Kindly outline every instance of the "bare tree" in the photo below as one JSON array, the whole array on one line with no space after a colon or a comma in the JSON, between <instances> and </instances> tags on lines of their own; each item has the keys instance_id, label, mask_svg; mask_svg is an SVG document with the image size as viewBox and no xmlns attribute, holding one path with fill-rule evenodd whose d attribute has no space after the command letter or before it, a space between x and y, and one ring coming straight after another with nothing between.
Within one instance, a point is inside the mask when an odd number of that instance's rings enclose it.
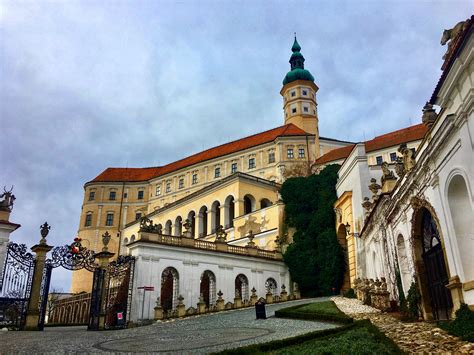
<instances>
[{"instance_id":1,"label":"bare tree","mask_svg":"<svg viewBox=\"0 0 474 355\"><path fill-rule=\"evenodd\" d=\"M53 288L49 293L48 295L47 306L46 310L48 322L50 322L54 311L60 300L63 293L63 289L57 289Z\"/></svg>"}]
</instances>

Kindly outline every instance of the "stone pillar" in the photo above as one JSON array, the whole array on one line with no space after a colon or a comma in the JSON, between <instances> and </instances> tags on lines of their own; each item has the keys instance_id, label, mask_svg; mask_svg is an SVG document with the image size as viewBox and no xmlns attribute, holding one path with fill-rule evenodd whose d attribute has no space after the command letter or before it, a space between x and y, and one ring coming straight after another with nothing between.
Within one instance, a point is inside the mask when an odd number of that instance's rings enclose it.
<instances>
[{"instance_id":1,"label":"stone pillar","mask_svg":"<svg viewBox=\"0 0 474 355\"><path fill-rule=\"evenodd\" d=\"M219 209L220 215L220 224L224 226L224 229L226 229L229 223L225 221L225 217L227 213L228 209L228 205L224 205L226 204L222 205L221 205Z\"/></svg>"},{"instance_id":2,"label":"stone pillar","mask_svg":"<svg viewBox=\"0 0 474 355\"><path fill-rule=\"evenodd\" d=\"M213 221L214 211L213 209L207 211L207 231L205 231L205 235L210 235L212 232Z\"/></svg>"},{"instance_id":3,"label":"stone pillar","mask_svg":"<svg viewBox=\"0 0 474 355\"><path fill-rule=\"evenodd\" d=\"M197 305L197 309L199 314L203 314L206 313L206 303L204 301L203 295L201 292L199 299L199 301Z\"/></svg>"},{"instance_id":4,"label":"stone pillar","mask_svg":"<svg viewBox=\"0 0 474 355\"><path fill-rule=\"evenodd\" d=\"M154 320L162 320L163 318L163 310L161 306L161 304L160 297L157 297L156 304L156 305L154 308Z\"/></svg>"},{"instance_id":5,"label":"stone pillar","mask_svg":"<svg viewBox=\"0 0 474 355\"><path fill-rule=\"evenodd\" d=\"M9 222L9 218L10 212L3 210L5 211L0 210L0 279L2 273L4 269L4 264L6 257L7 249L7 245L9 241L10 234L14 231L20 227L20 225L15 223Z\"/></svg>"},{"instance_id":6,"label":"stone pillar","mask_svg":"<svg viewBox=\"0 0 474 355\"><path fill-rule=\"evenodd\" d=\"M52 248L52 246L47 245L46 237L51 227L45 222L41 227L41 235L42 237L39 244L33 246L31 249L36 255L36 260L34 268L31 290L26 319L25 330L39 330L38 324L40 313L39 307L42 279L45 265L46 255Z\"/></svg>"},{"instance_id":7,"label":"stone pillar","mask_svg":"<svg viewBox=\"0 0 474 355\"><path fill-rule=\"evenodd\" d=\"M293 291L295 300L296 299L300 299L301 297L301 296L298 285L295 281L294 285L294 289Z\"/></svg>"},{"instance_id":8,"label":"stone pillar","mask_svg":"<svg viewBox=\"0 0 474 355\"><path fill-rule=\"evenodd\" d=\"M257 303L258 299L258 296L256 294L256 290L254 286L251 290L250 305L253 306Z\"/></svg>"},{"instance_id":9,"label":"stone pillar","mask_svg":"<svg viewBox=\"0 0 474 355\"><path fill-rule=\"evenodd\" d=\"M462 290L462 284L458 276L457 275L455 276L450 278L449 283L445 286L450 290L451 294L453 303L452 313L451 315L454 319L455 313L455 311L459 309L462 303L464 302Z\"/></svg>"},{"instance_id":10,"label":"stone pillar","mask_svg":"<svg viewBox=\"0 0 474 355\"><path fill-rule=\"evenodd\" d=\"M266 294L266 304L272 304L273 302L273 293L270 291L269 290Z\"/></svg>"},{"instance_id":11,"label":"stone pillar","mask_svg":"<svg viewBox=\"0 0 474 355\"><path fill-rule=\"evenodd\" d=\"M185 309L185 305L183 303L184 297L181 295L179 295L178 298L177 313L180 318L185 316L186 312Z\"/></svg>"},{"instance_id":12,"label":"stone pillar","mask_svg":"<svg viewBox=\"0 0 474 355\"><path fill-rule=\"evenodd\" d=\"M284 302L288 300L288 294L286 290L286 286L283 284L282 283L280 297L280 301Z\"/></svg>"},{"instance_id":13,"label":"stone pillar","mask_svg":"<svg viewBox=\"0 0 474 355\"><path fill-rule=\"evenodd\" d=\"M234 299L234 308L241 308L242 306L242 300L240 296L241 295L236 295Z\"/></svg>"},{"instance_id":14,"label":"stone pillar","mask_svg":"<svg viewBox=\"0 0 474 355\"><path fill-rule=\"evenodd\" d=\"M219 292L217 294L218 298L216 302L216 306L218 311L220 311L224 310L225 306L224 303L224 299L222 298L223 294L221 290L219 290Z\"/></svg>"},{"instance_id":15,"label":"stone pillar","mask_svg":"<svg viewBox=\"0 0 474 355\"><path fill-rule=\"evenodd\" d=\"M101 301L100 304L101 304L99 316L99 330L105 330L105 322L106 314L104 311L104 306L106 302L106 283L107 279L105 276L103 280L102 279L103 284L101 289L102 293L100 296ZM116 254L109 252L108 250L104 250L94 256L99 260L99 268L106 270L109 264L109 259L113 257Z\"/></svg>"},{"instance_id":16,"label":"stone pillar","mask_svg":"<svg viewBox=\"0 0 474 355\"><path fill-rule=\"evenodd\" d=\"M235 217L238 217L244 215L244 200L242 199L236 199L234 202L235 213Z\"/></svg>"}]
</instances>

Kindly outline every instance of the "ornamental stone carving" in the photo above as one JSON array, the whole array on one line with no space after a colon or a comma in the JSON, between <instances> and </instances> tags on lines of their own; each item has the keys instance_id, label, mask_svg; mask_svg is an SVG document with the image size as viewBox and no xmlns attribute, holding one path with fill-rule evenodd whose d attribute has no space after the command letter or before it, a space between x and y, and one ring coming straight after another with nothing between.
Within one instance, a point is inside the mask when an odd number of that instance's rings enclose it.
<instances>
[{"instance_id":1,"label":"ornamental stone carving","mask_svg":"<svg viewBox=\"0 0 474 355\"><path fill-rule=\"evenodd\" d=\"M448 48L446 52L443 57L443 59L445 59L451 54L453 47L454 40L462 33L468 24L468 23L467 19L466 21L462 21L457 23L453 28L444 30L442 36L440 43L440 44L444 46L447 42L448 44Z\"/></svg>"},{"instance_id":2,"label":"ornamental stone carving","mask_svg":"<svg viewBox=\"0 0 474 355\"><path fill-rule=\"evenodd\" d=\"M431 127L434 123L437 117L436 111L434 110L433 105L428 102L426 102L426 103L422 110L423 114L422 115L422 122L429 127Z\"/></svg>"},{"instance_id":3,"label":"ornamental stone carving","mask_svg":"<svg viewBox=\"0 0 474 355\"><path fill-rule=\"evenodd\" d=\"M383 174L381 179L382 185L383 185L385 181L390 180L396 180L396 178L394 174L389 168L389 166L387 162L383 162L381 166L382 171L382 175Z\"/></svg>"},{"instance_id":4,"label":"ornamental stone carving","mask_svg":"<svg viewBox=\"0 0 474 355\"><path fill-rule=\"evenodd\" d=\"M253 216L249 216L249 217L242 226L239 227L238 230L242 237L246 236L250 231L258 231L258 233L261 229L261 224L260 224L256 222L257 218Z\"/></svg>"},{"instance_id":5,"label":"ornamental stone carving","mask_svg":"<svg viewBox=\"0 0 474 355\"><path fill-rule=\"evenodd\" d=\"M404 172L406 173L410 172L413 168L416 162L415 160L413 151L410 149L408 149L406 143L402 143L399 147L398 151L403 155L403 160Z\"/></svg>"},{"instance_id":6,"label":"ornamental stone carving","mask_svg":"<svg viewBox=\"0 0 474 355\"><path fill-rule=\"evenodd\" d=\"M4 199L0 201L0 211L9 212L11 212L16 197L12 194L13 187L13 185L9 191L6 190L6 187L4 187L4 192L0 195L0 199L2 198Z\"/></svg>"}]
</instances>

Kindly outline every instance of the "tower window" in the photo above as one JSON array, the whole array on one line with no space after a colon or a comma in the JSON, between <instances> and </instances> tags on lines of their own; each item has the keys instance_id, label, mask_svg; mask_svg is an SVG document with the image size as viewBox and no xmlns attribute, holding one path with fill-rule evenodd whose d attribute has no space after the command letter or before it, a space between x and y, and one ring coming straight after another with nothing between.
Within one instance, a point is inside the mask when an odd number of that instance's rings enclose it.
<instances>
[{"instance_id":1,"label":"tower window","mask_svg":"<svg viewBox=\"0 0 474 355\"><path fill-rule=\"evenodd\" d=\"M221 174L220 169L220 167L216 167L218 168L215 168L215 178L219 178Z\"/></svg>"},{"instance_id":2,"label":"tower window","mask_svg":"<svg viewBox=\"0 0 474 355\"><path fill-rule=\"evenodd\" d=\"M288 148L287 151L287 158L292 159L294 158L294 152L292 148Z\"/></svg>"},{"instance_id":3,"label":"tower window","mask_svg":"<svg viewBox=\"0 0 474 355\"><path fill-rule=\"evenodd\" d=\"M248 162L248 168L250 169L254 169L256 166L255 162L255 158L250 158Z\"/></svg>"},{"instance_id":4,"label":"tower window","mask_svg":"<svg viewBox=\"0 0 474 355\"><path fill-rule=\"evenodd\" d=\"M231 168L231 173L236 173L237 171L237 163L232 163Z\"/></svg>"},{"instance_id":5,"label":"tower window","mask_svg":"<svg viewBox=\"0 0 474 355\"><path fill-rule=\"evenodd\" d=\"M192 177L192 182L193 186L195 183L196 185L198 181L198 177L197 174L193 174Z\"/></svg>"},{"instance_id":6,"label":"tower window","mask_svg":"<svg viewBox=\"0 0 474 355\"><path fill-rule=\"evenodd\" d=\"M300 148L298 151L298 157L301 158L305 158L305 152L304 148Z\"/></svg>"},{"instance_id":7,"label":"tower window","mask_svg":"<svg viewBox=\"0 0 474 355\"><path fill-rule=\"evenodd\" d=\"M275 161L275 154L274 152L270 152L268 156L268 162L270 163L274 163Z\"/></svg>"},{"instance_id":8,"label":"tower window","mask_svg":"<svg viewBox=\"0 0 474 355\"><path fill-rule=\"evenodd\" d=\"M292 108L292 113L296 113L297 111L297 109L296 108Z\"/></svg>"},{"instance_id":9,"label":"tower window","mask_svg":"<svg viewBox=\"0 0 474 355\"><path fill-rule=\"evenodd\" d=\"M116 191L110 191L109 194L109 200L115 200L116 198Z\"/></svg>"},{"instance_id":10,"label":"tower window","mask_svg":"<svg viewBox=\"0 0 474 355\"><path fill-rule=\"evenodd\" d=\"M156 196L162 195L161 194L161 185L157 185L159 186L156 186Z\"/></svg>"},{"instance_id":11,"label":"tower window","mask_svg":"<svg viewBox=\"0 0 474 355\"><path fill-rule=\"evenodd\" d=\"M397 158L397 154L395 152L391 152L393 153L390 153L390 159L393 163L394 160L395 162Z\"/></svg>"},{"instance_id":12,"label":"tower window","mask_svg":"<svg viewBox=\"0 0 474 355\"><path fill-rule=\"evenodd\" d=\"M308 112L308 110L309 112L308 107L303 107L303 111L306 112Z\"/></svg>"},{"instance_id":13,"label":"tower window","mask_svg":"<svg viewBox=\"0 0 474 355\"><path fill-rule=\"evenodd\" d=\"M184 187L184 178L180 178L178 184L179 189L185 188Z\"/></svg>"},{"instance_id":14,"label":"tower window","mask_svg":"<svg viewBox=\"0 0 474 355\"><path fill-rule=\"evenodd\" d=\"M296 92L294 91L291 92L291 97L295 97L296 96Z\"/></svg>"},{"instance_id":15,"label":"tower window","mask_svg":"<svg viewBox=\"0 0 474 355\"><path fill-rule=\"evenodd\" d=\"M377 165L381 165L383 162L383 157L381 156L377 156L376 159L376 163Z\"/></svg>"},{"instance_id":16,"label":"tower window","mask_svg":"<svg viewBox=\"0 0 474 355\"><path fill-rule=\"evenodd\" d=\"M107 213L106 217L106 221L105 225L108 226L113 226L114 214L112 213Z\"/></svg>"},{"instance_id":17,"label":"tower window","mask_svg":"<svg viewBox=\"0 0 474 355\"><path fill-rule=\"evenodd\" d=\"M87 227L91 226L92 220L92 213L88 213L85 218L85 222L84 226Z\"/></svg>"},{"instance_id":18,"label":"tower window","mask_svg":"<svg viewBox=\"0 0 474 355\"><path fill-rule=\"evenodd\" d=\"M307 96L307 90L302 90L302 94L303 96Z\"/></svg>"},{"instance_id":19,"label":"tower window","mask_svg":"<svg viewBox=\"0 0 474 355\"><path fill-rule=\"evenodd\" d=\"M89 194L89 201L93 201L95 198L95 191L90 191Z\"/></svg>"},{"instance_id":20,"label":"tower window","mask_svg":"<svg viewBox=\"0 0 474 355\"><path fill-rule=\"evenodd\" d=\"M138 192L137 199L143 199L144 197L144 192L143 190L139 190Z\"/></svg>"}]
</instances>

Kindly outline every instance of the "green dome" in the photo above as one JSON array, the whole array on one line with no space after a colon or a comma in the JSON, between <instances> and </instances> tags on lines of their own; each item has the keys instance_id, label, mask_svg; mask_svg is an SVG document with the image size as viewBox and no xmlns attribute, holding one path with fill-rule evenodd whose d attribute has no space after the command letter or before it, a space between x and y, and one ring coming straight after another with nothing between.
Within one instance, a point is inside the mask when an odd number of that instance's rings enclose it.
<instances>
[{"instance_id":1,"label":"green dome","mask_svg":"<svg viewBox=\"0 0 474 355\"><path fill-rule=\"evenodd\" d=\"M283 85L285 85L291 82L298 80L306 80L314 82L314 78L310 72L308 70L299 68L295 68L287 73L283 81Z\"/></svg>"},{"instance_id":2,"label":"green dome","mask_svg":"<svg viewBox=\"0 0 474 355\"><path fill-rule=\"evenodd\" d=\"M292 47L292 52L293 52L289 61L291 65L291 70L286 75L283 81L283 86L291 82L298 80L306 80L314 82L314 78L308 70L304 69L304 62L305 60L303 56L300 52L301 48L295 37L294 43Z\"/></svg>"}]
</instances>

